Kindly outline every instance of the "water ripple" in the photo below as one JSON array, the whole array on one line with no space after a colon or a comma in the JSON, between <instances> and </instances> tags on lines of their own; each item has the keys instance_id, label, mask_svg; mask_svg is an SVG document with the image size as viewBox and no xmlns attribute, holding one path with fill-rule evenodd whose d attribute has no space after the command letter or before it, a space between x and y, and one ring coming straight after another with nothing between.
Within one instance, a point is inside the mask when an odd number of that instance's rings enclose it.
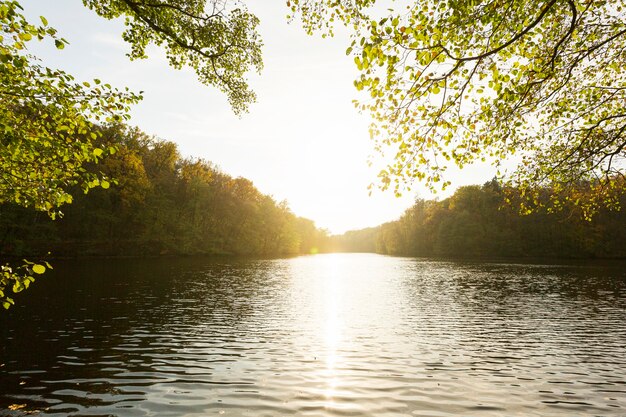
<instances>
[{"instance_id":1,"label":"water ripple","mask_svg":"<svg viewBox=\"0 0 626 417\"><path fill-rule=\"evenodd\" d=\"M0 318L0 334L5 342L0 349L0 415L13 417L35 413L48 416L383 416L517 416L626 415L626 265L536 265L437 261L352 254L311 256L280 260L212 260L202 259L66 263L55 268L55 275L40 281L19 306Z\"/></svg>"}]
</instances>

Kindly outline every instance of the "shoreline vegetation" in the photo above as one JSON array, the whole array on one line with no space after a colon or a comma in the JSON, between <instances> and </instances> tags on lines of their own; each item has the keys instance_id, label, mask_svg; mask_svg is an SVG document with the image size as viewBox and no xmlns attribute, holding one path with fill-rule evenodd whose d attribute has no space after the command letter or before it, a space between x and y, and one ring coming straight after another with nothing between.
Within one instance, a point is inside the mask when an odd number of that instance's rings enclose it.
<instances>
[{"instance_id":1,"label":"shoreline vegetation","mask_svg":"<svg viewBox=\"0 0 626 417\"><path fill-rule=\"evenodd\" d=\"M505 202L518 190L506 189L495 179L482 185L465 186L458 188L452 196L440 201L419 199L397 220L385 223L379 226L349 232L331 239L331 250L341 252L373 252L382 254L419 257L435 257L476 259L495 258L518 259L540 258L567 259L626 259L626 211L602 208L590 219L586 220L574 202L555 212L539 209L522 215L516 201ZM541 198L548 199L552 197L551 189L543 189ZM589 184L581 184L576 193L583 193L590 188ZM621 196L620 207L626 207L626 196ZM562 196L564 201L568 201L568 196Z\"/></svg>"},{"instance_id":2,"label":"shoreline vegetation","mask_svg":"<svg viewBox=\"0 0 626 417\"><path fill-rule=\"evenodd\" d=\"M116 256L120 255L147 256L173 254L190 255L197 254L286 255L313 252L326 233L316 228L313 221L293 215L285 201L278 202L256 189L250 179L234 178L224 173L212 163L205 160L181 157L175 143L150 137L138 129L117 124L102 128L98 146L116 150L97 164L89 164L85 168L91 173L113 179L107 189L95 188L85 194L78 186L69 192L74 198L71 204L63 207L63 217L52 220L45 212L38 212L13 204L3 204L0 208L0 251L5 256L43 256L49 252L58 257L77 256Z\"/></svg>"},{"instance_id":3,"label":"shoreline vegetation","mask_svg":"<svg viewBox=\"0 0 626 417\"><path fill-rule=\"evenodd\" d=\"M102 128L99 146L116 150L99 163L87 166L88 171L114 179L109 189L95 188L85 194L79 187L70 193L76 197L71 205L65 206L63 217L53 221L44 213L7 203L0 206L0 251L4 257L88 258L95 257L124 258L187 255L225 255L284 256L325 252L365 252L404 256L478 259L491 258L521 259L536 258L591 259L626 259L626 212L601 209L590 221L584 220L575 204L555 213L538 210L521 216L515 201L504 202L514 194L494 179L482 185L460 187L453 196L440 201L419 199L397 220L377 226L330 236L327 231L317 228L313 221L294 215L285 201L277 202L270 196L262 194L249 179L230 177L209 161L181 157L175 143L150 137L138 129L118 124ZM543 192L545 199L551 198L550 189ZM626 198L622 198L621 207L626 206ZM584 183L578 192L584 192Z\"/></svg>"}]
</instances>

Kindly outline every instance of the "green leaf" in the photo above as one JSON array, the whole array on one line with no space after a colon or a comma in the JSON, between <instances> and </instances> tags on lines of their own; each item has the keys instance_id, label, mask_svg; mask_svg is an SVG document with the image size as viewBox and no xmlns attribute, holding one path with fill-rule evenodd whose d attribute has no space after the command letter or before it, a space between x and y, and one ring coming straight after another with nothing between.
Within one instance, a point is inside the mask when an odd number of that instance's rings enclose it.
<instances>
[{"instance_id":1,"label":"green leaf","mask_svg":"<svg viewBox=\"0 0 626 417\"><path fill-rule=\"evenodd\" d=\"M36 274L41 274L45 273L46 269L46 267L42 265L38 264L34 264L32 268L33 272L38 273Z\"/></svg>"}]
</instances>

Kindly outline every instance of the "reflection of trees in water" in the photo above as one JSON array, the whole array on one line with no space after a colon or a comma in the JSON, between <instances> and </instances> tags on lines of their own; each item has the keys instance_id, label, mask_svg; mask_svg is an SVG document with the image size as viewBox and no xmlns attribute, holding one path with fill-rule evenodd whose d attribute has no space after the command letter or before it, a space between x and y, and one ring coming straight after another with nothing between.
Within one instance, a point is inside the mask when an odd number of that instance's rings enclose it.
<instances>
[{"instance_id":1,"label":"reflection of trees in water","mask_svg":"<svg viewBox=\"0 0 626 417\"><path fill-rule=\"evenodd\" d=\"M531 302L549 302L554 296L566 300L609 302L613 304L622 300L626 289L626 270L623 262L606 263L595 265L539 265L471 262L417 261L413 268L414 272L412 278L404 283L413 300L434 300L433 307L441 306L447 308L450 301L467 309L483 310L504 307L508 310L520 304Z\"/></svg>"},{"instance_id":2,"label":"reflection of trees in water","mask_svg":"<svg viewBox=\"0 0 626 417\"><path fill-rule=\"evenodd\" d=\"M422 260L414 263L412 275L402 284L410 304L406 308L406 313L419 331L427 330L431 326L437 331L448 328L448 334L467 333L470 337L476 332L492 331L506 335L508 330L519 329L531 331L534 326L550 327L550 323L565 319L573 322L576 318L588 320L613 320L615 314L626 305L626 274L622 263L608 264L595 266L575 265L552 266L466 262L430 262Z\"/></svg>"},{"instance_id":3,"label":"reflection of trees in water","mask_svg":"<svg viewBox=\"0 0 626 417\"><path fill-rule=\"evenodd\" d=\"M469 298L483 309L493 305L513 306L534 301L542 303L554 301L555 297L563 301L574 300L592 302L615 301L620 298L626 288L626 275L624 264L574 265L546 265L483 263L459 263L454 266L460 271L454 275L459 302Z\"/></svg>"},{"instance_id":4,"label":"reflection of trees in water","mask_svg":"<svg viewBox=\"0 0 626 417\"><path fill-rule=\"evenodd\" d=\"M483 382L494 376L505 376L501 372L512 371L507 375L514 378L526 376L533 379L552 374L555 380L562 377L560 367L579 361L587 363L587 367L580 365L581 372L585 373L594 361L605 361L621 349L626 338L623 326L626 316L626 273L622 263L587 265L542 266L536 265L459 262L418 262L414 266L414 275L405 284L413 302L410 307L415 315L412 321L415 330L426 337L437 337L438 352L428 351L438 366L432 367L432 371L449 371L452 367L481 377ZM540 361L544 361L545 369L541 369ZM432 339L425 344L432 346Z\"/></svg>"},{"instance_id":5,"label":"reflection of trees in water","mask_svg":"<svg viewBox=\"0 0 626 417\"><path fill-rule=\"evenodd\" d=\"M280 268L279 261L235 259L183 258L179 259L123 260L93 260L78 262L59 262L55 272L41 282L20 307L0 317L0 326L4 342L1 346L3 375L0 379L0 410L18 401L28 404L26 410L41 410L61 402L66 404L55 412L67 413L80 411L82 407L97 406L114 407L114 403L145 400L146 387L162 382L176 380L182 383L206 383L212 379L212 369L236 360L241 354L238 340L245 335L249 327L259 325L257 317L269 316L261 311L273 303L272 298L278 296L271 284ZM32 394L46 391L45 397ZM29 370L23 370L24 364L30 364Z\"/></svg>"}]
</instances>

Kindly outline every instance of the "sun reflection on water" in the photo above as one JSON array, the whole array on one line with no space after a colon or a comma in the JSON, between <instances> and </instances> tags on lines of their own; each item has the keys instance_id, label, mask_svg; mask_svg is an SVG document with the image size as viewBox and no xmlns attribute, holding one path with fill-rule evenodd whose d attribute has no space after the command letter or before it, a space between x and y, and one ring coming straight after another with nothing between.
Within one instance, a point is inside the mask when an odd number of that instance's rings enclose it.
<instances>
[{"instance_id":1,"label":"sun reflection on water","mask_svg":"<svg viewBox=\"0 0 626 417\"><path fill-rule=\"evenodd\" d=\"M341 306L341 275L339 262L340 258L335 256L329 256L326 265L326 274L324 274L323 292L324 300L324 346L326 357L326 367L323 372L323 376L325 384L324 395L330 406L334 404L334 399L341 384L338 367L340 366L341 358L339 351L342 335Z\"/></svg>"}]
</instances>

